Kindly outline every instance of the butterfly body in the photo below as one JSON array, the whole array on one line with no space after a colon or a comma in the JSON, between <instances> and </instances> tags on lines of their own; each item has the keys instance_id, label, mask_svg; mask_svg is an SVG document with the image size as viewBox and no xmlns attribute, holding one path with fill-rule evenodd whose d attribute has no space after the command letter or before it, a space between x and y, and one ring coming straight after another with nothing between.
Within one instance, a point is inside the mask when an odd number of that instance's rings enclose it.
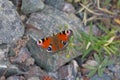
<instances>
[{"instance_id":1,"label":"butterfly body","mask_svg":"<svg viewBox=\"0 0 120 80\"><path fill-rule=\"evenodd\" d=\"M68 29L70 30L65 30L61 32L56 34L55 36L55 34L52 36L48 37L38 40L37 44L44 49L46 49L48 53L49 52L56 52L63 49L63 48L67 46L69 39L73 33L72 30Z\"/></svg>"}]
</instances>

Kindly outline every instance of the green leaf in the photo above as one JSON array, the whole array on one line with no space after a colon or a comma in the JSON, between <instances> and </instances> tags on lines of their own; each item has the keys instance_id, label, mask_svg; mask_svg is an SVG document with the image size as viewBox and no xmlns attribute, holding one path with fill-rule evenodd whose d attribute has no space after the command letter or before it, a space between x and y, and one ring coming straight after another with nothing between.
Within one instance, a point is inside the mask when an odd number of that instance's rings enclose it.
<instances>
[{"instance_id":1,"label":"green leaf","mask_svg":"<svg viewBox=\"0 0 120 80\"><path fill-rule=\"evenodd\" d=\"M89 71L88 77L92 77L97 71L97 68L95 69L90 72Z\"/></svg>"},{"instance_id":2,"label":"green leaf","mask_svg":"<svg viewBox=\"0 0 120 80\"><path fill-rule=\"evenodd\" d=\"M112 65L114 62L114 60L108 60L107 66Z\"/></svg>"},{"instance_id":3,"label":"green leaf","mask_svg":"<svg viewBox=\"0 0 120 80\"><path fill-rule=\"evenodd\" d=\"M85 68L92 70L96 69L96 67L94 66L85 66Z\"/></svg>"},{"instance_id":4,"label":"green leaf","mask_svg":"<svg viewBox=\"0 0 120 80\"><path fill-rule=\"evenodd\" d=\"M100 63L100 59L97 54L94 54L95 61L99 62L97 63L99 64Z\"/></svg>"},{"instance_id":5,"label":"green leaf","mask_svg":"<svg viewBox=\"0 0 120 80\"><path fill-rule=\"evenodd\" d=\"M89 49L83 51L82 59L86 57L90 52L92 50L91 46Z\"/></svg>"},{"instance_id":6,"label":"green leaf","mask_svg":"<svg viewBox=\"0 0 120 80\"><path fill-rule=\"evenodd\" d=\"M106 57L101 64L101 67L106 67L108 62L108 57Z\"/></svg>"},{"instance_id":7,"label":"green leaf","mask_svg":"<svg viewBox=\"0 0 120 80\"><path fill-rule=\"evenodd\" d=\"M107 48L111 53L115 54L115 52L111 47L107 47Z\"/></svg>"},{"instance_id":8,"label":"green leaf","mask_svg":"<svg viewBox=\"0 0 120 80\"><path fill-rule=\"evenodd\" d=\"M106 48L108 47L103 46L105 47L103 47L106 52L110 55L111 55L111 52Z\"/></svg>"},{"instance_id":9,"label":"green leaf","mask_svg":"<svg viewBox=\"0 0 120 80\"><path fill-rule=\"evenodd\" d=\"M98 68L98 74L101 78L103 74L105 68Z\"/></svg>"}]
</instances>

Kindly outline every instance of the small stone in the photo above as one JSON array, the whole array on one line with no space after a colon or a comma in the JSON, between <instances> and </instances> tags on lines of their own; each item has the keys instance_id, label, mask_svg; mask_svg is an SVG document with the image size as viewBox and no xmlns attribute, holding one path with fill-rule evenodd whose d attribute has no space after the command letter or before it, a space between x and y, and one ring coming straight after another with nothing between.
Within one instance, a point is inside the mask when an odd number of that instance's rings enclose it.
<instances>
[{"instance_id":1,"label":"small stone","mask_svg":"<svg viewBox=\"0 0 120 80\"><path fill-rule=\"evenodd\" d=\"M97 66L99 64L94 60L89 60L84 64L82 65L83 67L92 66Z\"/></svg>"},{"instance_id":2,"label":"small stone","mask_svg":"<svg viewBox=\"0 0 120 80\"><path fill-rule=\"evenodd\" d=\"M120 80L120 75L119 77L120 71L120 65L118 64L114 65L112 65L108 66L108 69L114 73L115 78L117 78L117 80Z\"/></svg>"},{"instance_id":3,"label":"small stone","mask_svg":"<svg viewBox=\"0 0 120 80\"><path fill-rule=\"evenodd\" d=\"M0 61L0 76L4 76L3 75L6 77L11 76L17 74L21 74L22 72L19 68L12 64L9 63L11 62L5 61ZM6 71L7 71L7 72L6 73ZM5 73L4 74L4 72L5 72Z\"/></svg>"},{"instance_id":4,"label":"small stone","mask_svg":"<svg viewBox=\"0 0 120 80\"><path fill-rule=\"evenodd\" d=\"M111 76L108 76L105 72L102 77L99 77L98 74L95 74L92 78L91 76L90 80L113 80L109 77Z\"/></svg>"},{"instance_id":5,"label":"small stone","mask_svg":"<svg viewBox=\"0 0 120 80\"><path fill-rule=\"evenodd\" d=\"M39 76L42 76L47 74L47 73L43 71L40 67L36 66L30 66L28 71L26 73L28 74L23 75L27 78L35 76L33 77L37 76L35 77Z\"/></svg>"},{"instance_id":6,"label":"small stone","mask_svg":"<svg viewBox=\"0 0 120 80\"><path fill-rule=\"evenodd\" d=\"M20 17L23 23L24 22L27 20L27 16L25 15L21 15Z\"/></svg>"},{"instance_id":7,"label":"small stone","mask_svg":"<svg viewBox=\"0 0 120 80\"><path fill-rule=\"evenodd\" d=\"M22 4L21 9L23 13L27 14L31 13L42 10L44 7L44 3L40 0L22 0Z\"/></svg>"},{"instance_id":8,"label":"small stone","mask_svg":"<svg viewBox=\"0 0 120 80\"><path fill-rule=\"evenodd\" d=\"M6 80L5 76L1 76L0 79L1 80Z\"/></svg>"},{"instance_id":9,"label":"small stone","mask_svg":"<svg viewBox=\"0 0 120 80\"><path fill-rule=\"evenodd\" d=\"M54 8L58 8L56 9L62 10L65 4L65 1L63 0L45 0L45 3L54 7Z\"/></svg>"},{"instance_id":10,"label":"small stone","mask_svg":"<svg viewBox=\"0 0 120 80\"><path fill-rule=\"evenodd\" d=\"M77 73L77 71L78 65L76 61L72 61L69 65L62 66L62 67L58 69L58 78L61 80L65 80L63 79L68 80L75 80Z\"/></svg>"},{"instance_id":11,"label":"small stone","mask_svg":"<svg viewBox=\"0 0 120 80\"><path fill-rule=\"evenodd\" d=\"M22 76L11 76L6 79L7 80L24 80L26 79Z\"/></svg>"},{"instance_id":12,"label":"small stone","mask_svg":"<svg viewBox=\"0 0 120 80\"><path fill-rule=\"evenodd\" d=\"M39 77L31 77L26 80L40 80Z\"/></svg>"},{"instance_id":13,"label":"small stone","mask_svg":"<svg viewBox=\"0 0 120 80\"><path fill-rule=\"evenodd\" d=\"M26 66L29 66L34 64L35 60L32 58L28 58L26 61Z\"/></svg>"},{"instance_id":14,"label":"small stone","mask_svg":"<svg viewBox=\"0 0 120 80\"><path fill-rule=\"evenodd\" d=\"M5 44L0 44L0 61L5 60L6 60L8 52L9 52L9 46Z\"/></svg>"},{"instance_id":15,"label":"small stone","mask_svg":"<svg viewBox=\"0 0 120 80\"><path fill-rule=\"evenodd\" d=\"M15 57L14 62L17 63L22 63L26 61L30 56L30 54L27 48L26 47L22 47L22 49L21 47L18 53L17 57Z\"/></svg>"},{"instance_id":16,"label":"small stone","mask_svg":"<svg viewBox=\"0 0 120 80\"><path fill-rule=\"evenodd\" d=\"M71 5L73 4L67 3L66 2L62 10L63 11L70 14L73 13L75 13L75 8Z\"/></svg>"}]
</instances>

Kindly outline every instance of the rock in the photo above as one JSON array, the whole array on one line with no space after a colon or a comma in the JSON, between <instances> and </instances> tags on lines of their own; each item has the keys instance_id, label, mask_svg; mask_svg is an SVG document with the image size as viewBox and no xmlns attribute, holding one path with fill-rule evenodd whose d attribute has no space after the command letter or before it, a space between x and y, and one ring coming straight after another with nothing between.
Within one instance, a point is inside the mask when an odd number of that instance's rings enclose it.
<instances>
[{"instance_id":1,"label":"rock","mask_svg":"<svg viewBox=\"0 0 120 80\"><path fill-rule=\"evenodd\" d=\"M29 39L27 36L24 36L16 42L10 45L10 50L8 54L9 57L11 62L14 63L20 63L18 64L24 63L27 59L31 57L31 55L27 48L26 49L26 44Z\"/></svg>"},{"instance_id":2,"label":"rock","mask_svg":"<svg viewBox=\"0 0 120 80\"><path fill-rule=\"evenodd\" d=\"M81 66L85 60L81 58L83 57L79 56L73 59L77 61L75 62L77 62L79 66Z\"/></svg>"},{"instance_id":3,"label":"rock","mask_svg":"<svg viewBox=\"0 0 120 80\"><path fill-rule=\"evenodd\" d=\"M90 60L86 61L86 63L82 65L82 67L93 66L94 67L98 66L98 63L94 60Z\"/></svg>"},{"instance_id":4,"label":"rock","mask_svg":"<svg viewBox=\"0 0 120 80\"><path fill-rule=\"evenodd\" d=\"M63 0L45 0L45 3L54 7L54 8L58 8L56 9L62 10L65 4L65 1Z\"/></svg>"},{"instance_id":5,"label":"rock","mask_svg":"<svg viewBox=\"0 0 120 80\"><path fill-rule=\"evenodd\" d=\"M0 61L0 76L4 76L3 75L7 77L17 74L22 74L23 73L19 68L14 65L11 64L7 61ZM6 72L6 70L7 70L7 71Z\"/></svg>"},{"instance_id":6,"label":"rock","mask_svg":"<svg viewBox=\"0 0 120 80\"><path fill-rule=\"evenodd\" d=\"M76 78L77 73L78 69L77 71L78 66L76 61L74 61L68 65L62 66L62 67L58 69L58 79L61 80L75 80Z\"/></svg>"},{"instance_id":7,"label":"rock","mask_svg":"<svg viewBox=\"0 0 120 80\"><path fill-rule=\"evenodd\" d=\"M28 24L32 24L33 25L37 28L40 29L39 32L35 30L33 30L33 29L27 32L27 36L28 34L31 38L29 42L28 40L27 46L32 55L35 59L36 63L41 67L48 71L52 71L56 70L61 66L68 62L74 58L80 55L81 55L80 49L78 48L73 48L77 46L74 46L68 47L64 50L58 52L54 54L55 53L49 53L45 50L39 47L36 43L36 41L45 37L49 36L54 33L57 33L68 28L72 30L73 30L74 39L69 43L72 43L76 45L77 43L79 46L79 42L77 38L78 38L77 34L74 34L78 31L81 30L82 26L83 25L79 23L82 22L74 15L73 14L69 15L58 10L57 10L54 8L46 6L44 10L41 12L31 14L31 15L28 21L27 22ZM67 25L67 27L64 26Z\"/></svg>"},{"instance_id":8,"label":"rock","mask_svg":"<svg viewBox=\"0 0 120 80\"><path fill-rule=\"evenodd\" d=\"M99 77L98 74L97 74L90 78L90 80L113 80L109 77L111 76L108 76L105 72L102 77Z\"/></svg>"},{"instance_id":9,"label":"rock","mask_svg":"<svg viewBox=\"0 0 120 80\"><path fill-rule=\"evenodd\" d=\"M39 67L37 66L31 66L28 68L30 69L25 72L27 73L23 75L27 78L40 76L42 76L48 74Z\"/></svg>"},{"instance_id":10,"label":"rock","mask_svg":"<svg viewBox=\"0 0 120 80\"><path fill-rule=\"evenodd\" d=\"M55 79L56 80L58 79L58 71L53 71L55 72L48 72L48 75L54 77Z\"/></svg>"},{"instance_id":11,"label":"rock","mask_svg":"<svg viewBox=\"0 0 120 80\"><path fill-rule=\"evenodd\" d=\"M32 58L28 58L26 61L26 66L34 65L35 60Z\"/></svg>"},{"instance_id":12,"label":"rock","mask_svg":"<svg viewBox=\"0 0 120 80\"><path fill-rule=\"evenodd\" d=\"M119 77L120 71L120 64L116 64L108 66L108 68L113 74L114 72L113 76L114 74L114 78L116 78L116 80L120 80L120 75Z\"/></svg>"},{"instance_id":13,"label":"rock","mask_svg":"<svg viewBox=\"0 0 120 80\"><path fill-rule=\"evenodd\" d=\"M65 4L62 10L63 11L70 14L73 13L75 13L75 9L72 4L65 2Z\"/></svg>"},{"instance_id":14,"label":"rock","mask_svg":"<svg viewBox=\"0 0 120 80\"><path fill-rule=\"evenodd\" d=\"M38 79L38 76L40 78L39 80L54 80L54 78L51 76L48 75L45 71L43 71L40 67L37 66L31 66L29 70L26 72L26 74L24 75L26 79L27 78L27 80L30 79L30 80L37 80ZM34 78L34 79L33 78ZM35 79L36 78L36 79Z\"/></svg>"},{"instance_id":15,"label":"rock","mask_svg":"<svg viewBox=\"0 0 120 80\"><path fill-rule=\"evenodd\" d=\"M15 63L20 63L18 64L23 63L28 59L29 59L31 55L30 54L27 48L26 47L22 47L19 52L16 56L13 61Z\"/></svg>"},{"instance_id":16,"label":"rock","mask_svg":"<svg viewBox=\"0 0 120 80\"><path fill-rule=\"evenodd\" d=\"M120 72L120 68L116 73L115 71L115 75L113 76L115 76L117 80L120 80L120 75L119 77Z\"/></svg>"},{"instance_id":17,"label":"rock","mask_svg":"<svg viewBox=\"0 0 120 80\"><path fill-rule=\"evenodd\" d=\"M17 8L18 3L20 0L10 0Z\"/></svg>"},{"instance_id":18,"label":"rock","mask_svg":"<svg viewBox=\"0 0 120 80\"><path fill-rule=\"evenodd\" d=\"M15 76L11 76L6 79L7 80L24 80L26 79L22 76L17 76L13 75Z\"/></svg>"},{"instance_id":19,"label":"rock","mask_svg":"<svg viewBox=\"0 0 120 80\"><path fill-rule=\"evenodd\" d=\"M8 60L6 59L7 57L7 55L9 51L9 46L6 44L0 44L0 61Z\"/></svg>"},{"instance_id":20,"label":"rock","mask_svg":"<svg viewBox=\"0 0 120 80\"><path fill-rule=\"evenodd\" d=\"M82 76L80 70L77 74L76 79L74 80L82 80ZM83 78L83 80L84 80L84 79Z\"/></svg>"},{"instance_id":21,"label":"rock","mask_svg":"<svg viewBox=\"0 0 120 80\"><path fill-rule=\"evenodd\" d=\"M28 80L40 80L39 77L29 77L31 78L27 79Z\"/></svg>"},{"instance_id":22,"label":"rock","mask_svg":"<svg viewBox=\"0 0 120 80\"><path fill-rule=\"evenodd\" d=\"M16 11L15 12L15 8L11 2L7 0L0 0L0 44L5 43L9 43L16 42L19 38L20 40L21 35L22 37L24 33L24 27Z\"/></svg>"},{"instance_id":23,"label":"rock","mask_svg":"<svg viewBox=\"0 0 120 80\"><path fill-rule=\"evenodd\" d=\"M4 75L0 77L0 80L6 80L5 76Z\"/></svg>"},{"instance_id":24,"label":"rock","mask_svg":"<svg viewBox=\"0 0 120 80\"><path fill-rule=\"evenodd\" d=\"M40 0L22 0L22 4L21 9L23 13L27 14L35 12L43 9L44 7L44 3Z\"/></svg>"}]
</instances>

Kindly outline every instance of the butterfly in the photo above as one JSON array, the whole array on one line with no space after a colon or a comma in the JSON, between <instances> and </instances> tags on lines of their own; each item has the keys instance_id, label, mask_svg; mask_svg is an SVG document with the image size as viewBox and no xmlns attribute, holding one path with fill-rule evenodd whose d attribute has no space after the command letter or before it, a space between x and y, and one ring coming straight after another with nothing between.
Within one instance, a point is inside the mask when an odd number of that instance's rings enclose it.
<instances>
[{"instance_id":1,"label":"butterfly","mask_svg":"<svg viewBox=\"0 0 120 80\"><path fill-rule=\"evenodd\" d=\"M53 36L51 36L38 40L37 43L38 46L42 47L42 48L47 50L47 52L56 52L63 49L67 46L69 40L73 33L74 32L70 29L66 30L65 30L56 34L53 34Z\"/></svg>"}]
</instances>

